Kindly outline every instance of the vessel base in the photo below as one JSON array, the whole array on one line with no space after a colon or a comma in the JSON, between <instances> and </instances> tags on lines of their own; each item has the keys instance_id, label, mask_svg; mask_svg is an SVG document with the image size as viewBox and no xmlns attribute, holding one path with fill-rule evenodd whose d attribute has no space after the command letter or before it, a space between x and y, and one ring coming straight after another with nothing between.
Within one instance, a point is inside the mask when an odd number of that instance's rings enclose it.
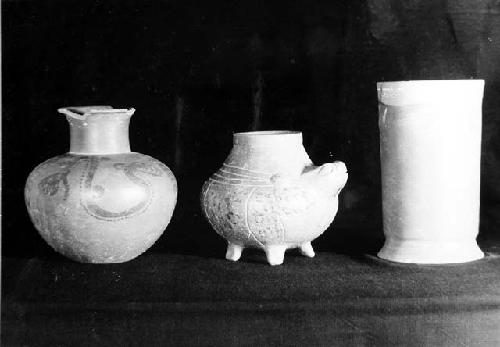
<instances>
[{"instance_id":1,"label":"vessel base","mask_svg":"<svg viewBox=\"0 0 500 347\"><path fill-rule=\"evenodd\" d=\"M407 241L387 239L384 245L377 255L380 258L394 262L405 263L430 264L440 264L463 263L480 259L485 256L477 244L476 240L471 240L459 242L429 241Z\"/></svg>"}]
</instances>

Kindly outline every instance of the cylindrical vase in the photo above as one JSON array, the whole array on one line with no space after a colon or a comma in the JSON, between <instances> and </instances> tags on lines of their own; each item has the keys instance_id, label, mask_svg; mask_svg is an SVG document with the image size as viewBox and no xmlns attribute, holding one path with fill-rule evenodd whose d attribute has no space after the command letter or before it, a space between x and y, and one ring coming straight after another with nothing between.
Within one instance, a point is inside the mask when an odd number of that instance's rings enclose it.
<instances>
[{"instance_id":1,"label":"cylindrical vase","mask_svg":"<svg viewBox=\"0 0 500 347\"><path fill-rule=\"evenodd\" d=\"M477 260L484 256L476 242L479 224L480 189L481 126L482 104L484 80L425 80L419 81L381 82L377 84L379 108L380 148L382 181L383 225L386 241L378 256L394 262L428 264L459 263Z\"/></svg>"}]
</instances>

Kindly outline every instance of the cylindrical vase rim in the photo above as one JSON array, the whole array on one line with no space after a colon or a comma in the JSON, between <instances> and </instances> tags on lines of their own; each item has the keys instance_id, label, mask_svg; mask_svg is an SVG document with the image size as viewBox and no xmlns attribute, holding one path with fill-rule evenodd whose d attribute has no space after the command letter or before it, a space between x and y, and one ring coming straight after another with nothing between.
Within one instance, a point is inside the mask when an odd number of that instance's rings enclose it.
<instances>
[{"instance_id":1,"label":"cylindrical vase rim","mask_svg":"<svg viewBox=\"0 0 500 347\"><path fill-rule=\"evenodd\" d=\"M377 82L378 101L383 104L390 106L402 106L426 103L451 103L456 105L483 97L484 80L478 79L471 79L469 80L417 80L399 81Z\"/></svg>"}]
</instances>

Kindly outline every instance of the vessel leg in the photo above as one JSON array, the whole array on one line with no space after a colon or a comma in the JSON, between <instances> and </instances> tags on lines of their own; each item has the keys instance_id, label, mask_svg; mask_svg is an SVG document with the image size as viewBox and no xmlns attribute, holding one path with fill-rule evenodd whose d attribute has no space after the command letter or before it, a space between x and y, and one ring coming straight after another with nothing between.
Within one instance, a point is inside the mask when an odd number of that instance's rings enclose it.
<instances>
[{"instance_id":1,"label":"vessel leg","mask_svg":"<svg viewBox=\"0 0 500 347\"><path fill-rule=\"evenodd\" d=\"M237 261L240 259L242 251L243 251L243 247L239 245L231 243L228 243L228 245L226 255L226 259L229 260L233 261Z\"/></svg>"},{"instance_id":2,"label":"vessel leg","mask_svg":"<svg viewBox=\"0 0 500 347\"><path fill-rule=\"evenodd\" d=\"M280 245L267 245L265 249L267 260L270 265L279 265L283 263L284 259L284 255L286 250L286 246Z\"/></svg>"},{"instance_id":3,"label":"vessel leg","mask_svg":"<svg viewBox=\"0 0 500 347\"><path fill-rule=\"evenodd\" d=\"M315 253L312 246L310 242L305 242L307 243L303 243L300 247L300 251L303 255L311 258L315 256Z\"/></svg>"}]
</instances>

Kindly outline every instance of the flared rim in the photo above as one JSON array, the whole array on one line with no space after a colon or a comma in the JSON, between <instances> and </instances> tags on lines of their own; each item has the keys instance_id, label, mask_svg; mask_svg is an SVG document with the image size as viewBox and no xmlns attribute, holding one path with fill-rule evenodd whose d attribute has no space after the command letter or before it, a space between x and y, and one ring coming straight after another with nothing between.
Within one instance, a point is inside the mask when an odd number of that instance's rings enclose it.
<instances>
[{"instance_id":1,"label":"flared rim","mask_svg":"<svg viewBox=\"0 0 500 347\"><path fill-rule=\"evenodd\" d=\"M240 132L234 133L235 138L236 137L257 136L266 136L281 135L279 136L286 135L300 135L303 133L299 131L283 130L269 130L267 131L260 131Z\"/></svg>"},{"instance_id":2,"label":"flared rim","mask_svg":"<svg viewBox=\"0 0 500 347\"><path fill-rule=\"evenodd\" d=\"M90 116L108 115L121 116L129 117L134 114L135 110L134 108L115 108L111 106L105 105L98 105L94 106L71 106L59 108L57 111L67 117L70 117L76 119L86 119Z\"/></svg>"}]
</instances>

